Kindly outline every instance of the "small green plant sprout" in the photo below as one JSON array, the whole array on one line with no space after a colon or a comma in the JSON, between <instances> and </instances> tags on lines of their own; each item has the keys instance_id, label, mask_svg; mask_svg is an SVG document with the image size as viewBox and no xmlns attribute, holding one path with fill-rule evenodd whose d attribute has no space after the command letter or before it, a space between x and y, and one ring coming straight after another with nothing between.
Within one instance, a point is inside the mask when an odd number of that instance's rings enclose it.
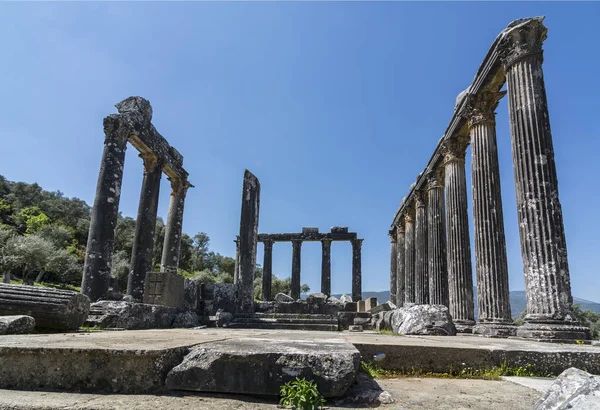
<instances>
[{"instance_id":1,"label":"small green plant sprout","mask_svg":"<svg viewBox=\"0 0 600 410\"><path fill-rule=\"evenodd\" d=\"M322 408L322 406L325 402L325 400L319 392L316 383L313 381L309 381L297 377L296 380L287 383L281 386L280 391L281 399L279 404L286 406L290 406L294 409L301 410L317 410Z\"/></svg>"}]
</instances>

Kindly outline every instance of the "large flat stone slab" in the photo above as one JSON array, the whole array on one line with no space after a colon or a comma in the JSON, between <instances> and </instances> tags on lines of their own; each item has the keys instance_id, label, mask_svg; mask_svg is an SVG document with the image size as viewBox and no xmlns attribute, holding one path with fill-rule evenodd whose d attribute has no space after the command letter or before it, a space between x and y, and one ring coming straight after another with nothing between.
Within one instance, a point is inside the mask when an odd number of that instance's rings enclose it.
<instances>
[{"instance_id":1,"label":"large flat stone slab","mask_svg":"<svg viewBox=\"0 0 600 410\"><path fill-rule=\"evenodd\" d=\"M282 340L262 338L240 338L203 344L193 349L184 359L182 363L170 371L165 384L169 389L207 392L270 395L278 395L281 385L298 377L313 380L317 383L319 390L324 397L342 396L355 379L360 360L360 354L354 346L340 339L320 340Z\"/></svg>"}]
</instances>

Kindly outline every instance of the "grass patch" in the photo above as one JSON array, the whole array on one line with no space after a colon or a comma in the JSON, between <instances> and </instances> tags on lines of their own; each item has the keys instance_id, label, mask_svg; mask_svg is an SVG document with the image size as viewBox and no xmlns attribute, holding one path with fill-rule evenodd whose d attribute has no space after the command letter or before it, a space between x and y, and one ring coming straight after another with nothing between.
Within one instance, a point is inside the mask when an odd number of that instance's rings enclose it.
<instances>
[{"instance_id":1,"label":"grass patch","mask_svg":"<svg viewBox=\"0 0 600 410\"><path fill-rule=\"evenodd\" d=\"M97 325L93 326L84 326L86 325L79 327L79 331L84 332L91 332L104 330L104 328L100 326Z\"/></svg>"},{"instance_id":2,"label":"grass patch","mask_svg":"<svg viewBox=\"0 0 600 410\"><path fill-rule=\"evenodd\" d=\"M392 330L386 329L384 329L377 332L384 335L397 336L405 336L403 335L398 333L394 333Z\"/></svg>"},{"instance_id":3,"label":"grass patch","mask_svg":"<svg viewBox=\"0 0 600 410\"><path fill-rule=\"evenodd\" d=\"M81 290L80 286L64 283L41 282L34 282L33 286L38 287L45 287L65 290L69 290L77 292L80 292ZM22 285L23 281L20 279L11 279L11 284Z\"/></svg>"},{"instance_id":4,"label":"grass patch","mask_svg":"<svg viewBox=\"0 0 600 410\"><path fill-rule=\"evenodd\" d=\"M372 361L370 362L361 361L359 370L372 378L378 378L419 377L467 379L500 380L501 376L540 377L551 377L556 375L550 374L541 374L536 372L532 369L533 365L528 363L522 366L514 367L508 366L505 361L499 367L485 368L473 368L466 366L458 368L450 367L447 372L426 372L421 369L417 369L413 367L408 368L390 370L382 368Z\"/></svg>"}]
</instances>

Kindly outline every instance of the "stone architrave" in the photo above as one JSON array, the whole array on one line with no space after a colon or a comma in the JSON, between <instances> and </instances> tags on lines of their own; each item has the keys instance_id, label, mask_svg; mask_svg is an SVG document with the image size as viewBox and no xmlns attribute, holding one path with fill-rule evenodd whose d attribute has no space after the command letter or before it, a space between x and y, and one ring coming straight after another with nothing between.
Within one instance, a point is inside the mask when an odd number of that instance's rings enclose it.
<instances>
[{"instance_id":1,"label":"stone architrave","mask_svg":"<svg viewBox=\"0 0 600 410\"><path fill-rule=\"evenodd\" d=\"M149 153L147 154L140 154L143 160L144 166L144 175L136 223L136 227L133 241L132 256L127 288L127 295L132 296L134 301L138 302L142 302L143 298L146 274L152 270L152 260L154 244L154 237L156 222L160 184L162 173L162 164L154 154Z\"/></svg>"},{"instance_id":2,"label":"stone architrave","mask_svg":"<svg viewBox=\"0 0 600 410\"><path fill-rule=\"evenodd\" d=\"M352 249L352 298L354 302L362 300L362 275L361 268L362 264L361 259L361 251L363 239L351 239Z\"/></svg>"},{"instance_id":3,"label":"stone architrave","mask_svg":"<svg viewBox=\"0 0 600 410\"><path fill-rule=\"evenodd\" d=\"M256 259L258 235L260 196L260 184L258 179L249 171L245 169L243 185L241 214L239 240L239 269L238 292L238 309L240 313L254 313L254 278L256 267Z\"/></svg>"},{"instance_id":4,"label":"stone architrave","mask_svg":"<svg viewBox=\"0 0 600 410\"><path fill-rule=\"evenodd\" d=\"M407 206L404 213L405 227L405 303L415 303L415 246L414 239L415 235L414 226L414 208L411 206Z\"/></svg>"},{"instance_id":5,"label":"stone architrave","mask_svg":"<svg viewBox=\"0 0 600 410\"><path fill-rule=\"evenodd\" d=\"M125 154L129 134L129 130L123 119L115 116L109 116L104 119L104 130L105 136L104 147L90 223L90 228L87 243L86 256L81 287L81 292L88 297L92 302L104 297L108 290L110 282L111 264L114 246L114 239L118 213Z\"/></svg>"},{"instance_id":6,"label":"stone architrave","mask_svg":"<svg viewBox=\"0 0 600 410\"><path fill-rule=\"evenodd\" d=\"M428 199L427 203L428 241L428 252L429 264L428 268L429 278L429 303L433 305L442 305L449 307L448 279L446 247L445 216L445 208L443 178L442 169L433 171L428 177L427 192Z\"/></svg>"},{"instance_id":7,"label":"stone architrave","mask_svg":"<svg viewBox=\"0 0 600 410\"><path fill-rule=\"evenodd\" d=\"M508 270L501 193L500 173L497 150L494 111L505 92L484 91L477 95L468 95L464 116L468 119L471 138L472 164L473 209L478 312L478 323L473 332L494 337L514 336L517 327L513 324L510 305Z\"/></svg>"},{"instance_id":8,"label":"stone architrave","mask_svg":"<svg viewBox=\"0 0 600 410\"><path fill-rule=\"evenodd\" d=\"M178 273L180 253L184 205L187 191L192 185L186 180L169 178L171 182L171 192L169 209L165 229L165 236L162 253L161 264L161 270L165 272Z\"/></svg>"},{"instance_id":9,"label":"stone architrave","mask_svg":"<svg viewBox=\"0 0 600 410\"><path fill-rule=\"evenodd\" d=\"M390 241L390 300L395 303L397 298L397 234L395 229L389 231Z\"/></svg>"},{"instance_id":10,"label":"stone architrave","mask_svg":"<svg viewBox=\"0 0 600 410\"><path fill-rule=\"evenodd\" d=\"M322 249L322 258L321 281L321 293L331 297L331 247L332 239L321 239Z\"/></svg>"},{"instance_id":11,"label":"stone architrave","mask_svg":"<svg viewBox=\"0 0 600 410\"><path fill-rule=\"evenodd\" d=\"M518 329L517 336L539 339L589 339L589 329L579 326L572 314L572 298L565 236L561 205L559 199L557 176L542 65L543 59L542 43L546 38L547 28L542 24L543 18L513 21L503 33L503 37L499 46L507 82L512 148L521 246L526 288L527 306L526 324Z\"/></svg>"},{"instance_id":12,"label":"stone architrave","mask_svg":"<svg viewBox=\"0 0 600 410\"><path fill-rule=\"evenodd\" d=\"M404 221L402 217L399 224L396 229L397 236L396 241L397 257L396 268L397 276L396 297L396 301L393 301L398 307L402 307L404 305L405 297L405 232Z\"/></svg>"},{"instance_id":13,"label":"stone architrave","mask_svg":"<svg viewBox=\"0 0 600 410\"><path fill-rule=\"evenodd\" d=\"M471 333L474 323L474 310L473 287L467 201L465 166L465 155L469 139L465 137L459 136L444 141L443 146L445 174L446 210L447 258L449 293L449 310L458 332Z\"/></svg>"},{"instance_id":14,"label":"stone architrave","mask_svg":"<svg viewBox=\"0 0 600 410\"><path fill-rule=\"evenodd\" d=\"M271 239L263 242L264 248L263 270L262 285L262 301L268 301L272 300L272 294L271 296L272 286L272 252L274 243Z\"/></svg>"},{"instance_id":15,"label":"stone architrave","mask_svg":"<svg viewBox=\"0 0 600 410\"><path fill-rule=\"evenodd\" d=\"M415 206L416 210L415 225L415 304L429 304L429 288L428 265L427 225L427 214L426 203L423 192L417 191L415 197Z\"/></svg>"},{"instance_id":16,"label":"stone architrave","mask_svg":"<svg viewBox=\"0 0 600 410\"><path fill-rule=\"evenodd\" d=\"M300 299L300 293L301 287L300 283L301 279L301 254L302 240L292 240L293 253L292 258L292 265L291 288L291 297L295 300Z\"/></svg>"}]
</instances>

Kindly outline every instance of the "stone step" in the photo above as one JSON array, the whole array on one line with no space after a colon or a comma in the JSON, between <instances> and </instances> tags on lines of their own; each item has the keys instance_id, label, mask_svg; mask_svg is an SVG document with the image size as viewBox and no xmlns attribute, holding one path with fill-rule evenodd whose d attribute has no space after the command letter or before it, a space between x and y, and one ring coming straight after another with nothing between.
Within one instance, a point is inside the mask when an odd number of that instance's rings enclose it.
<instances>
[{"instance_id":1,"label":"stone step","mask_svg":"<svg viewBox=\"0 0 600 410\"><path fill-rule=\"evenodd\" d=\"M236 318L232 321L235 323L299 323L297 324L306 323L331 324L338 325L338 319L307 319L285 318Z\"/></svg>"},{"instance_id":2,"label":"stone step","mask_svg":"<svg viewBox=\"0 0 600 410\"><path fill-rule=\"evenodd\" d=\"M281 318L304 319L331 320L337 320L337 317L335 316L323 314L303 314L281 313L255 313L253 314L236 314L236 318Z\"/></svg>"},{"instance_id":3,"label":"stone step","mask_svg":"<svg viewBox=\"0 0 600 410\"><path fill-rule=\"evenodd\" d=\"M314 322L298 323L282 323L265 321L245 322L238 322L234 321L227 326L230 328L255 329L269 329L292 330L303 330L326 331L338 331L338 323L332 324Z\"/></svg>"}]
</instances>

